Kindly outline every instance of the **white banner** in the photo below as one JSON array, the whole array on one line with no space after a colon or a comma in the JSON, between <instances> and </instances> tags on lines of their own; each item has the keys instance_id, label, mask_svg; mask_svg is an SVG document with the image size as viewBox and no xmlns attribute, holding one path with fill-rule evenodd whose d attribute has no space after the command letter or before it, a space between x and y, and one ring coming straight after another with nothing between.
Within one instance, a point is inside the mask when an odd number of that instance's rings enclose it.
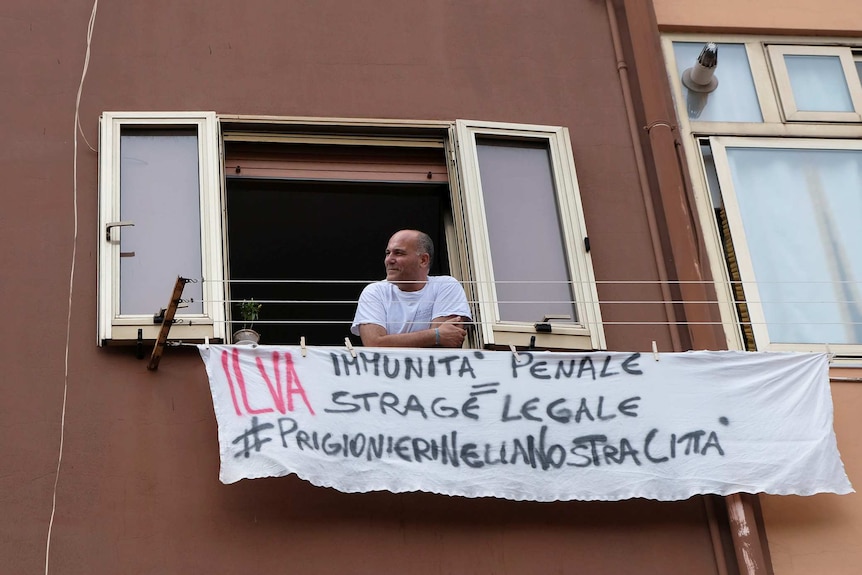
<instances>
[{"instance_id":1,"label":"white banner","mask_svg":"<svg viewBox=\"0 0 862 575\"><path fill-rule=\"evenodd\" d=\"M455 350L356 349L356 357L343 347L212 346L199 348L207 368L218 425L222 482L294 474L311 483L348 492L387 490L393 492L422 491L471 497L490 496L518 500L618 500L637 497L659 500L682 500L696 494L729 494L738 492L809 495L822 492L843 494L853 492L837 450L825 354L718 352L693 352L661 355L609 352L581 354Z\"/></svg>"}]
</instances>

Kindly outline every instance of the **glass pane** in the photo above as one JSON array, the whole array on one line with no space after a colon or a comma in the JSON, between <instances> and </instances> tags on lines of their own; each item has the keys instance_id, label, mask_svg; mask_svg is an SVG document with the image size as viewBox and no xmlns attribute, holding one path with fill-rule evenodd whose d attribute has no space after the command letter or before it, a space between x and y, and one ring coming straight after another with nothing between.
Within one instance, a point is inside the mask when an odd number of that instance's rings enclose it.
<instances>
[{"instance_id":1,"label":"glass pane","mask_svg":"<svg viewBox=\"0 0 862 575\"><path fill-rule=\"evenodd\" d=\"M546 142L526 143L488 139L477 139L477 151L499 308L502 321L540 322L546 314L567 315L577 320L565 253L548 146Z\"/></svg>"},{"instance_id":2,"label":"glass pane","mask_svg":"<svg viewBox=\"0 0 862 575\"><path fill-rule=\"evenodd\" d=\"M195 130L125 130L121 134L120 154L121 220L134 222L134 227L125 227L113 233L120 235L120 313L124 315L141 314L154 314L168 305L177 276L195 279L201 278L200 195L198 160L198 138ZM202 286L200 282L186 284L182 299L195 299L181 313L202 313Z\"/></svg>"},{"instance_id":3,"label":"glass pane","mask_svg":"<svg viewBox=\"0 0 862 575\"><path fill-rule=\"evenodd\" d=\"M860 295L862 275L862 196L862 150L769 149L727 148L727 154L768 328L770 341L777 343L807 343L862 344L862 299Z\"/></svg>"},{"instance_id":4,"label":"glass pane","mask_svg":"<svg viewBox=\"0 0 862 575\"><path fill-rule=\"evenodd\" d=\"M858 60L855 61L855 67L861 83L862 81L862 61Z\"/></svg>"},{"instance_id":5,"label":"glass pane","mask_svg":"<svg viewBox=\"0 0 862 575\"><path fill-rule=\"evenodd\" d=\"M853 112L853 107L841 62L839 56L791 55L785 55L785 62L788 72L797 109L801 111L842 112Z\"/></svg>"},{"instance_id":6,"label":"glass pane","mask_svg":"<svg viewBox=\"0 0 862 575\"><path fill-rule=\"evenodd\" d=\"M715 76L718 80L718 87L712 93L704 94L689 91L680 81L684 70L694 65L704 46L702 42L674 42L673 46L677 65L677 80L680 84L690 119L701 121L762 122L762 116L744 44L718 44L718 61Z\"/></svg>"}]
</instances>

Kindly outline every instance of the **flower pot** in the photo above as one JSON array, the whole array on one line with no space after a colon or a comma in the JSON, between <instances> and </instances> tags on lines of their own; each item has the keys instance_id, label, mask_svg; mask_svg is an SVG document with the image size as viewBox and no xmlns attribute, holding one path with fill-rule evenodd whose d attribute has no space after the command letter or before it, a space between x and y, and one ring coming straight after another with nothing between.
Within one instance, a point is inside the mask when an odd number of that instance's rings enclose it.
<instances>
[{"instance_id":1,"label":"flower pot","mask_svg":"<svg viewBox=\"0 0 862 575\"><path fill-rule=\"evenodd\" d=\"M233 333L233 343L236 345L247 345L258 344L260 337L259 333L251 329L240 329Z\"/></svg>"}]
</instances>

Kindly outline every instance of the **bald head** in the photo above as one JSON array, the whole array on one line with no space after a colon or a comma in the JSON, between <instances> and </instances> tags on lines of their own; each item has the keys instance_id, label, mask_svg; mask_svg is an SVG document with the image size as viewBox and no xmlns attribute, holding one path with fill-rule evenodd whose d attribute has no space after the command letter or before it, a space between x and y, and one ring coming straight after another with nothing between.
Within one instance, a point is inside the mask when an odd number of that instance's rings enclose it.
<instances>
[{"instance_id":1,"label":"bald head","mask_svg":"<svg viewBox=\"0 0 862 575\"><path fill-rule=\"evenodd\" d=\"M416 230L400 230L391 237L386 249L385 266L387 280L395 284L403 291L416 291L423 288L427 279L434 248L431 238L423 232Z\"/></svg>"}]
</instances>

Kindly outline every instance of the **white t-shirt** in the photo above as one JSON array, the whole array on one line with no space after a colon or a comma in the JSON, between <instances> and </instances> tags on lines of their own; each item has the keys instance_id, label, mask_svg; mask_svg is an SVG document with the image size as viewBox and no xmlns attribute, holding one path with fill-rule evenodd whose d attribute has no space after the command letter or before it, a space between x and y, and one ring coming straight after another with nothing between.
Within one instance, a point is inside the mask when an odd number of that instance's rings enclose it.
<instances>
[{"instance_id":1,"label":"white t-shirt","mask_svg":"<svg viewBox=\"0 0 862 575\"><path fill-rule=\"evenodd\" d=\"M375 324L384 327L388 335L415 332L430 328L432 318L454 315L472 319L464 290L459 282L451 276L431 276L421 290L411 292L403 291L394 284L384 280L370 284L364 288L361 294L351 329L351 333L359 336L359 326L363 324Z\"/></svg>"}]
</instances>

